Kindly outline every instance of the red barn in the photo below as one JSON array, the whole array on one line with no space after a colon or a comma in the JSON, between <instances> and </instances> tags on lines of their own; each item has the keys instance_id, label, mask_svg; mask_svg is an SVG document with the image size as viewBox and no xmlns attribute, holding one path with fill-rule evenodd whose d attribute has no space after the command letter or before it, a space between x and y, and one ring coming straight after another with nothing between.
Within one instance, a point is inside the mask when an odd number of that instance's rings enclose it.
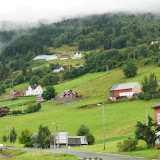
<instances>
[{"instance_id":1,"label":"red barn","mask_svg":"<svg viewBox=\"0 0 160 160\"><path fill-rule=\"evenodd\" d=\"M142 93L142 89L140 88L142 88L139 82L132 82L130 83L122 84L114 85L110 90L110 99L112 100L116 100L120 98L126 98L126 97L130 98L138 94Z\"/></svg>"},{"instance_id":2,"label":"red barn","mask_svg":"<svg viewBox=\"0 0 160 160\"><path fill-rule=\"evenodd\" d=\"M70 59L70 55L68 54L64 54L60 56L60 60Z\"/></svg>"}]
</instances>

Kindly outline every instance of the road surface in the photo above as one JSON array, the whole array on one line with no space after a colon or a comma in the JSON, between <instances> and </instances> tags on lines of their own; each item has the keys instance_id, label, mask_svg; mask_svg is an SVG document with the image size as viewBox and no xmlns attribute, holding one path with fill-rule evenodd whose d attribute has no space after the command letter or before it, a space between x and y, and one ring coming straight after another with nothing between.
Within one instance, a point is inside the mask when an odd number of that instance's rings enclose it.
<instances>
[{"instance_id":1,"label":"road surface","mask_svg":"<svg viewBox=\"0 0 160 160\"><path fill-rule=\"evenodd\" d=\"M95 160L93 159L97 158L97 160L101 159L100 158L104 160L152 160L148 158L136 157L124 155L114 154L108 153L96 152L86 151L82 151L66 150L61 150L60 148L59 153L65 153L69 154L74 155L80 159L84 159L89 160L90 157L92 159L90 160ZM29 148L10 148L13 149L20 149L26 151L28 151L41 152L41 149ZM58 153L58 150L56 149L43 149L42 152L48 152Z\"/></svg>"}]
</instances>

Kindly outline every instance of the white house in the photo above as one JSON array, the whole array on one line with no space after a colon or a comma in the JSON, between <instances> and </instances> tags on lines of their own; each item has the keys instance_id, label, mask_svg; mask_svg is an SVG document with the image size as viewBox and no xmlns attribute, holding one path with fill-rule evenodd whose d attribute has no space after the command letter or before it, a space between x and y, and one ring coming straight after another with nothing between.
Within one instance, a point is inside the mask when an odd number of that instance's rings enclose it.
<instances>
[{"instance_id":1,"label":"white house","mask_svg":"<svg viewBox=\"0 0 160 160\"><path fill-rule=\"evenodd\" d=\"M58 55L51 55L47 57L46 56L46 61L50 61L58 59Z\"/></svg>"},{"instance_id":2,"label":"white house","mask_svg":"<svg viewBox=\"0 0 160 160\"><path fill-rule=\"evenodd\" d=\"M39 85L35 85L37 84L33 85L29 85L28 89L26 91L26 96L32 96L39 95L43 93L43 88Z\"/></svg>"},{"instance_id":3,"label":"white house","mask_svg":"<svg viewBox=\"0 0 160 160\"><path fill-rule=\"evenodd\" d=\"M153 41L151 42L152 46L153 44L157 44L159 42L157 41Z\"/></svg>"},{"instance_id":4,"label":"white house","mask_svg":"<svg viewBox=\"0 0 160 160\"><path fill-rule=\"evenodd\" d=\"M83 57L81 52L75 52L74 55L75 56L71 58L73 59L81 59Z\"/></svg>"},{"instance_id":5,"label":"white house","mask_svg":"<svg viewBox=\"0 0 160 160\"><path fill-rule=\"evenodd\" d=\"M62 72L66 70L61 66L62 67L58 67L53 70L53 72Z\"/></svg>"}]
</instances>

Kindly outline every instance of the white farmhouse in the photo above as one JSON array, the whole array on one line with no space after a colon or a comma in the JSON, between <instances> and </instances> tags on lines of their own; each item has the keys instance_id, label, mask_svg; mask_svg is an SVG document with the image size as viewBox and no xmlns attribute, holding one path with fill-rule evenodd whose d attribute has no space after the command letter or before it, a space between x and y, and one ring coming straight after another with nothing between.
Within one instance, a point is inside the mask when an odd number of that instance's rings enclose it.
<instances>
[{"instance_id":1,"label":"white farmhouse","mask_svg":"<svg viewBox=\"0 0 160 160\"><path fill-rule=\"evenodd\" d=\"M58 72L62 72L66 70L61 66L62 67L58 67L53 70L53 72L56 72L54 73Z\"/></svg>"},{"instance_id":2,"label":"white farmhouse","mask_svg":"<svg viewBox=\"0 0 160 160\"><path fill-rule=\"evenodd\" d=\"M46 61L50 61L58 59L58 56L56 55L51 55L47 57L46 56Z\"/></svg>"},{"instance_id":3,"label":"white farmhouse","mask_svg":"<svg viewBox=\"0 0 160 160\"><path fill-rule=\"evenodd\" d=\"M43 93L43 88L39 85L35 85L37 84L33 85L29 85L28 89L26 91L26 96L32 96L39 95Z\"/></svg>"},{"instance_id":4,"label":"white farmhouse","mask_svg":"<svg viewBox=\"0 0 160 160\"><path fill-rule=\"evenodd\" d=\"M74 55L75 56L71 58L73 59L81 59L83 57L81 52L75 52Z\"/></svg>"}]
</instances>

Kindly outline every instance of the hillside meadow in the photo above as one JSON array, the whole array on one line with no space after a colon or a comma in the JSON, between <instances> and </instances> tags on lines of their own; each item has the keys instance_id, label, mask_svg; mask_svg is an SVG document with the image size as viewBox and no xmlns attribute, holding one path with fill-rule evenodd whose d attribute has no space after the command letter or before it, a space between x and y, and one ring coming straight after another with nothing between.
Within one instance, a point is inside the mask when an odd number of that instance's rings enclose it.
<instances>
[{"instance_id":1,"label":"hillside meadow","mask_svg":"<svg viewBox=\"0 0 160 160\"><path fill-rule=\"evenodd\" d=\"M0 119L0 143L2 143L2 135L8 135L9 130L6 127L15 128L19 136L20 135L20 131L26 128L30 129L34 133L38 133L38 127L40 124L47 125L53 133L56 127L51 123L56 122L58 123L58 131L67 131L70 136L74 136L82 123L88 126L91 132L95 137L96 141L95 145L91 146L71 148L73 149L109 152L114 153L118 153L116 146L117 142L129 136L134 136L135 127L137 120L145 123L146 119L146 104L148 107L148 112L151 117L154 118L154 110L151 109L152 106L157 103L160 99L154 99L149 101L135 100L128 100L128 99L115 102L112 103L108 101L109 93L109 89L115 84L125 83L130 82L139 81L141 84L144 76L144 74L148 76L150 72L156 73L157 79L160 79L160 70L158 67L151 65L153 66L144 66L139 68L137 76L133 78L128 79L124 77L123 73L121 68L119 68L112 70L107 74L106 72L90 73L63 83L54 86L58 94L67 89L71 89L77 92L82 96L81 100L75 103L68 105L52 101L48 101L41 104L42 108L39 112L21 115L14 116L12 115L4 117ZM15 109L17 110L22 108L22 104L27 101L34 101L35 97L23 97L13 102L13 105L11 101L11 110ZM97 103L102 103L103 101L105 104L105 121L106 143L106 151L103 150L103 114L102 107L97 105ZM146 150L129 153L121 153L126 154L147 157L155 157L153 154L158 153L154 150L152 155ZM19 147L23 147L17 140L14 146ZM8 104L8 100L7 102L0 102L0 106ZM145 142L140 142L140 146L146 147ZM28 85L26 82L26 86L21 84L23 90ZM8 146L8 142L4 144ZM20 88L20 85L15 87ZM26 107L27 105L23 106Z\"/></svg>"}]
</instances>

